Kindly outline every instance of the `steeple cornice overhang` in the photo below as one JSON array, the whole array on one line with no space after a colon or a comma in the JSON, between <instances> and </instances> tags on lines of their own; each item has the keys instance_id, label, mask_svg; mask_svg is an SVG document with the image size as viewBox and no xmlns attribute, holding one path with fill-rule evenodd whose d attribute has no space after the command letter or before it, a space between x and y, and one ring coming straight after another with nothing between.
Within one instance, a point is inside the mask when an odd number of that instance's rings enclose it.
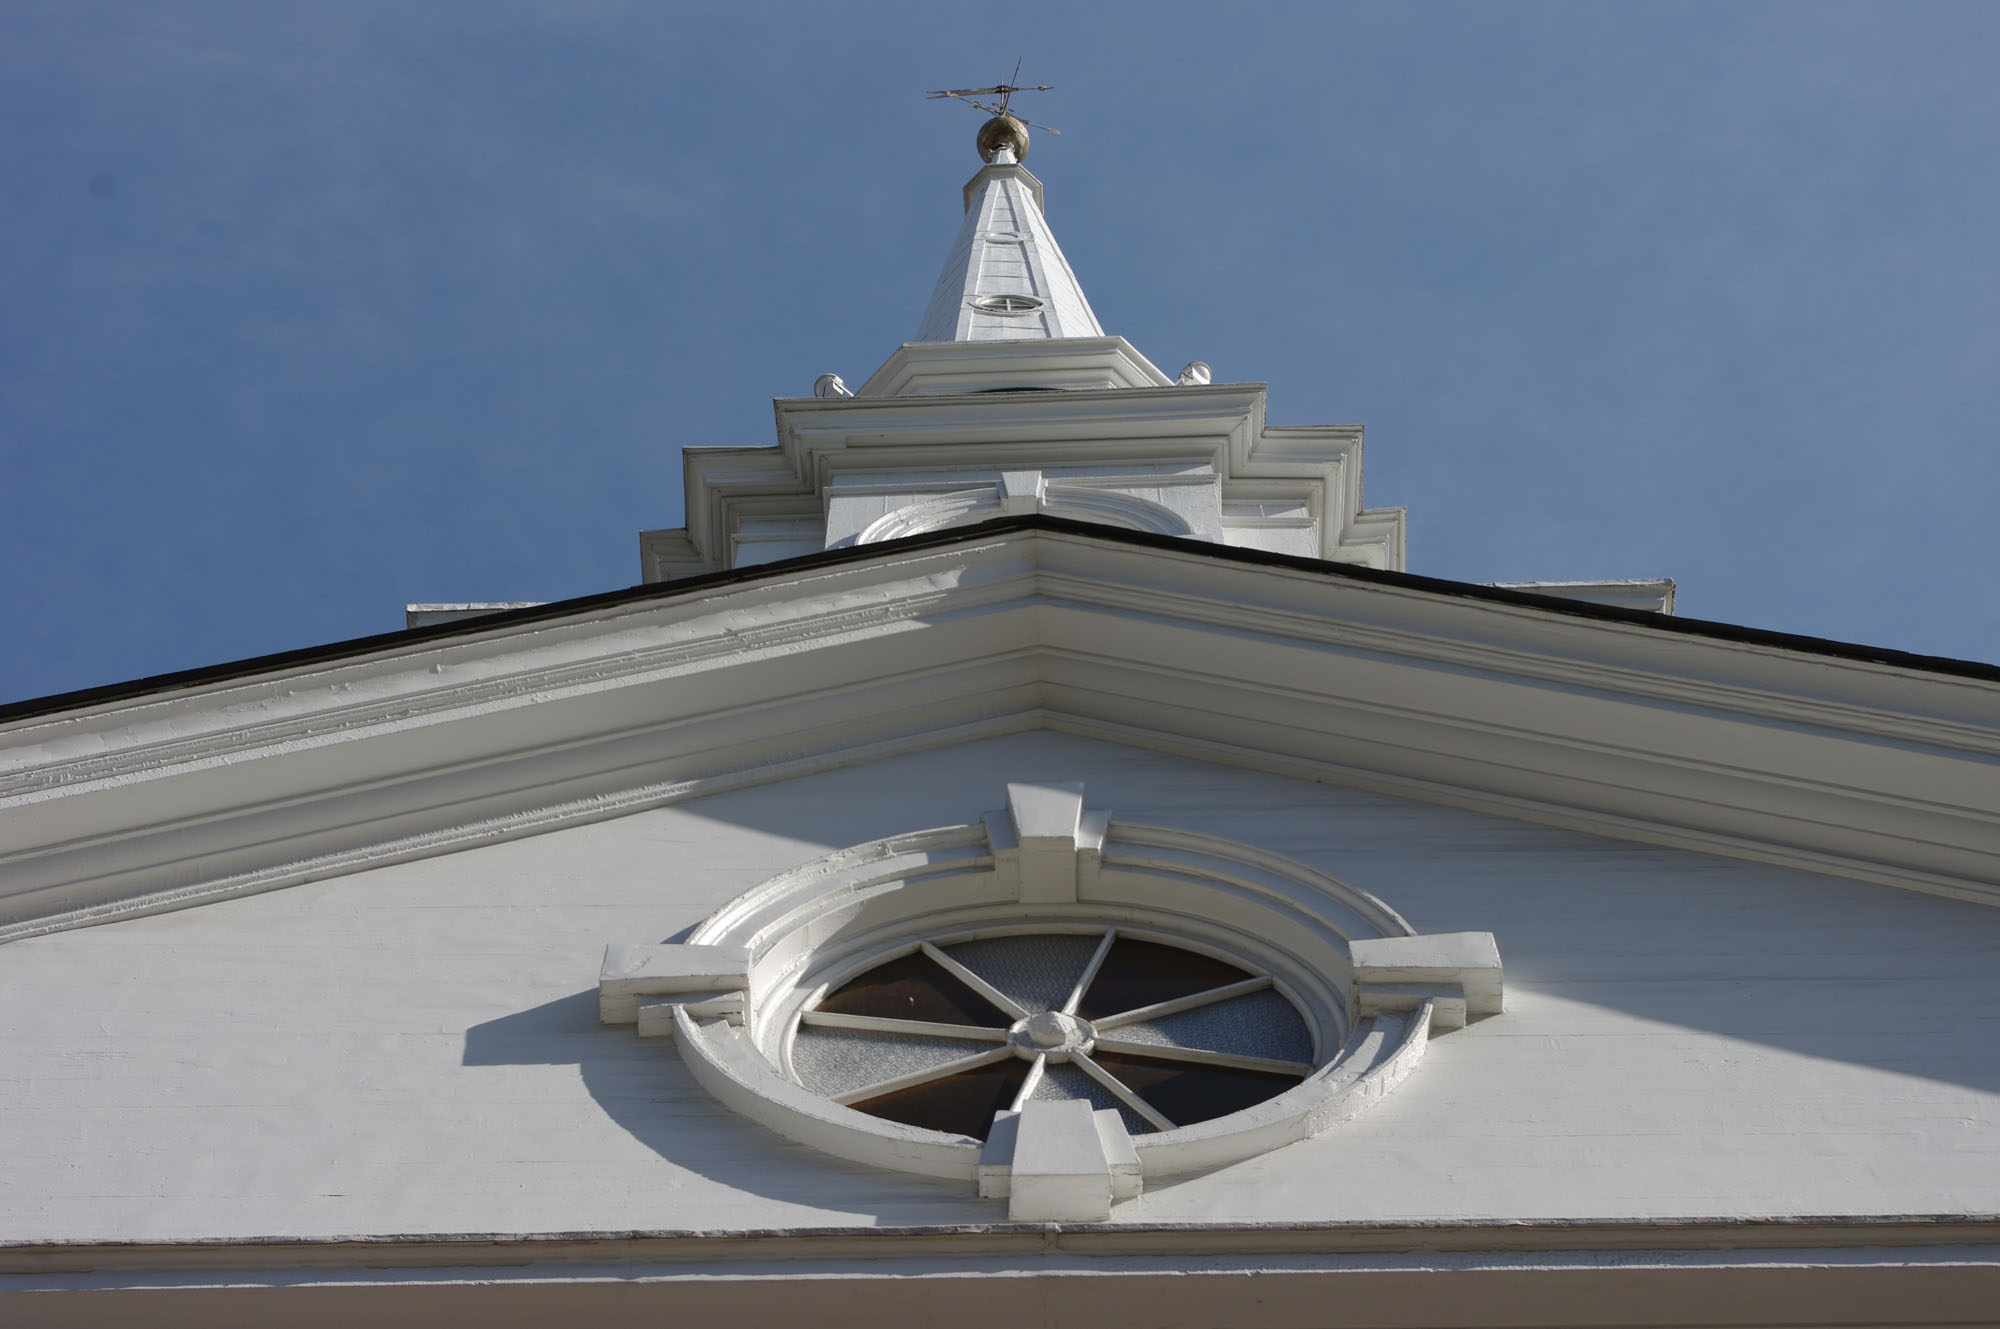
<instances>
[{"instance_id":1,"label":"steeple cornice overhang","mask_svg":"<svg viewBox=\"0 0 2000 1329\"><path fill-rule=\"evenodd\" d=\"M885 491L935 494L998 483L1002 471L1032 469L1071 479L1093 474L1101 484L1203 486L1212 491L1205 503L1225 521L1255 521L1264 504L1280 504L1311 541L1308 552L1345 562L1400 568L1404 557L1402 509L1363 509L1361 481L1362 430L1357 426L1275 427L1265 424L1266 387L1260 383L1092 390L776 399L777 446L769 448L688 448L683 454L686 535L660 531L648 538L681 541L680 575L738 564L731 543L749 522L795 523L801 537L837 547L849 533L827 519L839 477L873 473Z\"/></svg>"},{"instance_id":2,"label":"steeple cornice overhang","mask_svg":"<svg viewBox=\"0 0 2000 1329\"><path fill-rule=\"evenodd\" d=\"M891 456L897 466L990 466L1031 460L1074 465L1103 461L1208 462L1225 476L1248 464L1264 425L1267 389L1265 384L1226 384L1195 388L1149 386L1086 392L1022 391L997 401L987 393L844 399L777 399L774 403L779 447L803 478L821 479L837 468L883 464Z\"/></svg>"},{"instance_id":3,"label":"steeple cornice overhang","mask_svg":"<svg viewBox=\"0 0 2000 1329\"><path fill-rule=\"evenodd\" d=\"M1174 381L1121 336L1083 338L1037 339L904 343L863 385L855 395L865 398L956 394L1031 389L1071 391L1174 386Z\"/></svg>"},{"instance_id":4,"label":"steeple cornice overhang","mask_svg":"<svg viewBox=\"0 0 2000 1329\"><path fill-rule=\"evenodd\" d=\"M1744 858L2000 905L2000 670L1129 532L1028 516L349 644L0 719L0 938L186 906L619 815L722 790L996 733L1043 728L1664 846Z\"/></svg>"}]
</instances>

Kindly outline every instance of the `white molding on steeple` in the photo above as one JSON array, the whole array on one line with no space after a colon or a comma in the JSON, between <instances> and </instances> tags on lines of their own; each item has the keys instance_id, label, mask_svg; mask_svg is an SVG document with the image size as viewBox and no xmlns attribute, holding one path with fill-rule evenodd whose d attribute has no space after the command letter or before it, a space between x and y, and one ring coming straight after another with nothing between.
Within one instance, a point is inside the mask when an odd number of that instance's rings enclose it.
<instances>
[{"instance_id":1,"label":"white molding on steeple","mask_svg":"<svg viewBox=\"0 0 2000 1329\"><path fill-rule=\"evenodd\" d=\"M1047 391L778 399L778 447L690 448L684 451L687 533L651 532L642 540L648 581L689 574L693 552L705 570L724 570L868 541L863 532L899 529L905 534L959 524L957 517L884 523L898 509L1002 512L1004 472L1043 472L1064 515L1165 532L1168 526L1129 519L1135 510L1170 508L1188 538L1391 570L1404 566L1403 510L1362 508L1361 430L1358 426L1282 427L1265 424L1266 388L1259 383ZM974 360L990 343L951 348ZM1094 491L1096 501L1078 506L1082 490ZM1080 343L1101 349L1117 338Z\"/></svg>"},{"instance_id":2,"label":"white molding on steeple","mask_svg":"<svg viewBox=\"0 0 2000 1329\"><path fill-rule=\"evenodd\" d=\"M937 284L916 338L918 342L980 342L1102 337L1103 331L1043 214L1041 183L1002 147L992 164L985 167L965 186L966 216Z\"/></svg>"}]
</instances>

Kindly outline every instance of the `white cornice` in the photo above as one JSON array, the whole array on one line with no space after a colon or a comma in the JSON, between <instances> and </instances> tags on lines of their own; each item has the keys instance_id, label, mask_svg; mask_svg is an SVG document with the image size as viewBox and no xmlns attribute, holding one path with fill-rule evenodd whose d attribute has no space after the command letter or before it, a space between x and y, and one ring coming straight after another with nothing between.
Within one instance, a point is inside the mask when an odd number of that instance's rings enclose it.
<instances>
[{"instance_id":1,"label":"white cornice","mask_svg":"<svg viewBox=\"0 0 2000 1329\"><path fill-rule=\"evenodd\" d=\"M486 626L0 726L0 924L14 934L237 894L609 816L713 791L985 734L1045 726L1627 838L1777 862L1945 895L2000 903L2000 682L1707 635L1438 588L1234 559L1207 548L1033 527L962 535L690 590Z\"/></svg>"},{"instance_id":2,"label":"white cornice","mask_svg":"<svg viewBox=\"0 0 2000 1329\"><path fill-rule=\"evenodd\" d=\"M877 492L956 492L973 474L1023 468L1053 471L1073 479L1082 471L1146 476L1134 484L1177 484L1191 474L1218 488L1219 503L1268 499L1302 504L1318 534L1314 552L1326 559L1393 569L1403 566L1403 510L1362 508L1362 432L1359 426L1269 427L1265 421L1266 388L1254 384L1156 385L1094 390L776 399L776 448L688 448L684 460L688 542L709 569L732 566L731 538L748 522L775 517L823 518L826 504L844 480L865 474ZM996 345L1001 353L1073 358L1081 342L910 346L899 352L960 359ZM648 552L673 533L655 532Z\"/></svg>"},{"instance_id":3,"label":"white cornice","mask_svg":"<svg viewBox=\"0 0 2000 1329\"><path fill-rule=\"evenodd\" d=\"M894 461L899 466L1013 463L1015 457L1055 464L1102 460L1163 463L1179 459L1204 459L1226 474L1245 466L1264 427L1265 386L1260 383L1195 387L1137 387L1085 392L1035 392L1010 395L1002 401L983 393L892 398L776 399L778 444L798 475L822 480L836 469Z\"/></svg>"}]
</instances>

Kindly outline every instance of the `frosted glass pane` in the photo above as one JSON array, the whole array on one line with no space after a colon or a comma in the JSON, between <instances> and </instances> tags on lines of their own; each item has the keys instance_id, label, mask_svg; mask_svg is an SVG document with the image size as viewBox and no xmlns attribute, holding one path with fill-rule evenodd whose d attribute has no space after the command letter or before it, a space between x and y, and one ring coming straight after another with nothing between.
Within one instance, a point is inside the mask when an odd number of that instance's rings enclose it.
<instances>
[{"instance_id":1,"label":"frosted glass pane","mask_svg":"<svg viewBox=\"0 0 2000 1329\"><path fill-rule=\"evenodd\" d=\"M816 1093L832 1096L997 1048L990 1042L841 1030L802 1024L796 1032L792 1050L792 1067L802 1085Z\"/></svg>"},{"instance_id":2,"label":"frosted glass pane","mask_svg":"<svg viewBox=\"0 0 2000 1329\"><path fill-rule=\"evenodd\" d=\"M1040 934L991 938L953 944L942 948L950 957L965 965L1032 1013L1062 1007L1101 941L1101 934L1076 935Z\"/></svg>"},{"instance_id":3,"label":"frosted glass pane","mask_svg":"<svg viewBox=\"0 0 2000 1329\"><path fill-rule=\"evenodd\" d=\"M1312 1062L1312 1038L1303 1019L1287 999L1274 990L1265 990L1196 1008L1150 1021L1120 1026L1105 1032L1104 1037L1127 1041L1222 1052L1302 1063Z\"/></svg>"}]
</instances>

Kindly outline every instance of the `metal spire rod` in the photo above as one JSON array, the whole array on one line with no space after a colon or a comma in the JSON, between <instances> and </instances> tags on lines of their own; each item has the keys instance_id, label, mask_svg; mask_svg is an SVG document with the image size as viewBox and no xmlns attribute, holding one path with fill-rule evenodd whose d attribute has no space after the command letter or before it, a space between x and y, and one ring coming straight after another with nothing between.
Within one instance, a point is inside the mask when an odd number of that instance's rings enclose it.
<instances>
[{"instance_id":1,"label":"metal spire rod","mask_svg":"<svg viewBox=\"0 0 2000 1329\"><path fill-rule=\"evenodd\" d=\"M927 93L928 99L953 99L962 101L993 116L1010 118L1030 127L1040 129L1059 136L1061 131L1027 120L1010 110L1011 96L1019 92L1035 92L1052 90L1052 85L1026 86L1010 81L988 87L936 90ZM975 99L994 96L1000 97L997 106ZM1017 65L1012 77L1017 80L1020 70L1020 60Z\"/></svg>"}]
</instances>

